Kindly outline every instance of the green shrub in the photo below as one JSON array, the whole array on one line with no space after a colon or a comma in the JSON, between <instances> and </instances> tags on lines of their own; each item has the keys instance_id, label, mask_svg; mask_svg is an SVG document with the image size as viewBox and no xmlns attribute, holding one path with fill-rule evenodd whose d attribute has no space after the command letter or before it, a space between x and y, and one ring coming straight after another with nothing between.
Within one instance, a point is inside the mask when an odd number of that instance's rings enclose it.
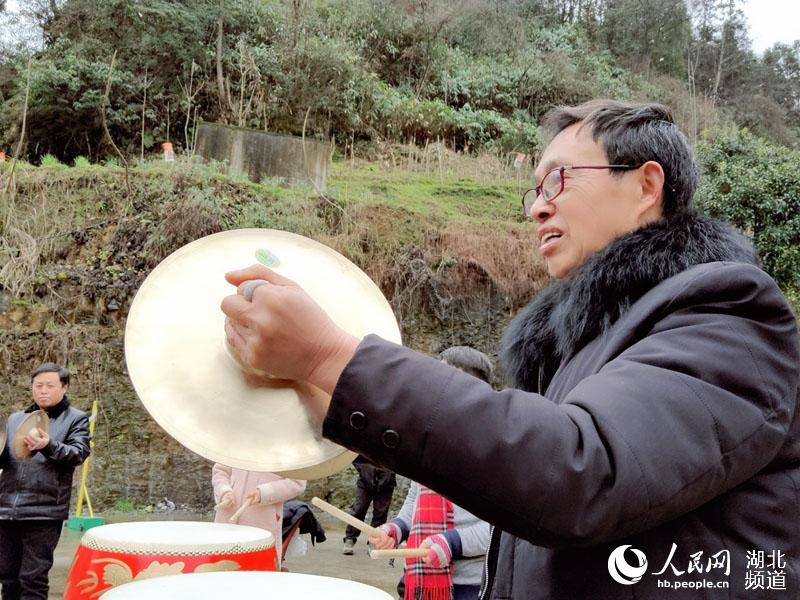
<instances>
[{"instance_id":1,"label":"green shrub","mask_svg":"<svg viewBox=\"0 0 800 600\"><path fill-rule=\"evenodd\" d=\"M121 500L117 500L114 506L114 510L121 512L132 512L138 509L134 500L126 499Z\"/></svg>"},{"instance_id":2,"label":"green shrub","mask_svg":"<svg viewBox=\"0 0 800 600\"><path fill-rule=\"evenodd\" d=\"M460 108L450 106L440 99L429 100L408 96L402 96L398 90L385 85L379 87L375 96L375 102L370 118L374 127L392 139L421 141L441 139L460 148L480 149L497 147L506 151L517 150L530 153L538 148L541 140L539 130L529 117L519 112L515 118L508 118L495 111L486 109L474 109L468 104Z\"/></svg>"},{"instance_id":3,"label":"green shrub","mask_svg":"<svg viewBox=\"0 0 800 600\"><path fill-rule=\"evenodd\" d=\"M45 154L41 160L41 167L48 168L59 168L64 166L59 160L59 159L51 154Z\"/></svg>"},{"instance_id":4,"label":"green shrub","mask_svg":"<svg viewBox=\"0 0 800 600\"><path fill-rule=\"evenodd\" d=\"M798 174L800 152L767 142L746 130L729 128L708 133L698 146L698 155L704 171L703 178L696 200L698 207L709 214L723 218L733 223L753 238L764 267L790 297L797 297L800 287L800 178Z\"/></svg>"}]
</instances>

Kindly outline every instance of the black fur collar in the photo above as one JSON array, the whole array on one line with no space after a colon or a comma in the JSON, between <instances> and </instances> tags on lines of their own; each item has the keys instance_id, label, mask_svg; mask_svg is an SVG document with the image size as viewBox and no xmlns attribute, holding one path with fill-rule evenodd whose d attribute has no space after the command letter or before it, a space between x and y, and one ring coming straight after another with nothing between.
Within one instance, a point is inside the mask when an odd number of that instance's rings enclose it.
<instances>
[{"instance_id":1,"label":"black fur collar","mask_svg":"<svg viewBox=\"0 0 800 600\"><path fill-rule=\"evenodd\" d=\"M756 253L751 243L729 224L692 213L685 213L664 218L655 223L619 237L593 256L568 279L554 282L538 294L514 319L504 334L501 344L500 362L512 386L529 391L538 391L541 367L545 386L563 359L571 356L592 339L605 331L643 295L660 282L698 264L717 261L726 261L758 264Z\"/></svg>"},{"instance_id":2,"label":"black fur collar","mask_svg":"<svg viewBox=\"0 0 800 600\"><path fill-rule=\"evenodd\" d=\"M66 394L58 404L45 410L49 418L54 419L63 413L70 406L70 402ZM25 413L31 413L40 408L37 404L34 403L24 410Z\"/></svg>"}]
</instances>

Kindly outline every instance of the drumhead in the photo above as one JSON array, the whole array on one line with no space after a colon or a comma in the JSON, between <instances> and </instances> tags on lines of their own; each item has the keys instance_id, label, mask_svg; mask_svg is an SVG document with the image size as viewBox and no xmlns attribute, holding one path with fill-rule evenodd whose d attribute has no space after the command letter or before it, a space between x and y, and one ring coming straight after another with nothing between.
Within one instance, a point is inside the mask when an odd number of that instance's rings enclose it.
<instances>
[{"instance_id":1,"label":"drumhead","mask_svg":"<svg viewBox=\"0 0 800 600\"><path fill-rule=\"evenodd\" d=\"M285 600L295 598L310 598L322 600L392 600L392 596L381 590L361 583L329 577L293 573L238 571L178 575L134 582L113 588L101 596L101 600L140 600L144 598L151 600L218 600L222 598L247 598L251 600Z\"/></svg>"},{"instance_id":2,"label":"drumhead","mask_svg":"<svg viewBox=\"0 0 800 600\"><path fill-rule=\"evenodd\" d=\"M109 552L170 556L175 555L183 556L217 554L239 554L263 550L274 546L274 539L271 533L263 529L242 525L187 521L154 521L150 522L130 522L105 525L89 529L82 538L81 544L87 548Z\"/></svg>"}]
</instances>

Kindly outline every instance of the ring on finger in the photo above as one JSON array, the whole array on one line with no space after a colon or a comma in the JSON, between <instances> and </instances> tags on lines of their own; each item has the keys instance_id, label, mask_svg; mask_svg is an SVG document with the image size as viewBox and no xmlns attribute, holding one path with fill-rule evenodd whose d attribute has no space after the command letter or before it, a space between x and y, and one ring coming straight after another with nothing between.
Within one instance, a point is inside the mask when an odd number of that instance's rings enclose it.
<instances>
[{"instance_id":1,"label":"ring on finger","mask_svg":"<svg viewBox=\"0 0 800 600\"><path fill-rule=\"evenodd\" d=\"M252 303L252 299L255 289L262 285L266 285L269 283L265 280L261 279L257 279L255 280L249 280L245 282L242 286L241 290L241 294L245 300Z\"/></svg>"}]
</instances>

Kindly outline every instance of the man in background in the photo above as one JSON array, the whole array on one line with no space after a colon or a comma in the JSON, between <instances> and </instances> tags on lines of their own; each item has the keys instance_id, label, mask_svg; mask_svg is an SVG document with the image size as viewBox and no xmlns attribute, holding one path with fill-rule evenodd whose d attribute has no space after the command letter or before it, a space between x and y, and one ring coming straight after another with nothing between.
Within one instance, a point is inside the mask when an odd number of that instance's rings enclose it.
<instances>
[{"instance_id":1,"label":"man in background","mask_svg":"<svg viewBox=\"0 0 800 600\"><path fill-rule=\"evenodd\" d=\"M6 445L0 454L0 581L2 585L2 600L47 600L49 587L48 574L53 562L53 554L69 511L73 472L89 455L89 420L87 414L72 407L66 395L70 381L70 371L54 363L44 363L33 372L31 388L34 402L26 409L12 414L8 421ZM25 418L36 409L44 410L49 418L49 430L33 429L24 435L24 443L31 456L27 458L15 456L11 448L11 442Z\"/></svg>"},{"instance_id":2,"label":"man in background","mask_svg":"<svg viewBox=\"0 0 800 600\"><path fill-rule=\"evenodd\" d=\"M396 477L394 472L373 463L363 456L359 455L354 461L353 465L358 472L357 486L352 513L354 517L363 521L371 503L372 511L371 526L376 527L386 523L389 509L396 484ZM343 555L354 555L354 546L360 533L355 527L348 525L345 532Z\"/></svg>"}]
</instances>

